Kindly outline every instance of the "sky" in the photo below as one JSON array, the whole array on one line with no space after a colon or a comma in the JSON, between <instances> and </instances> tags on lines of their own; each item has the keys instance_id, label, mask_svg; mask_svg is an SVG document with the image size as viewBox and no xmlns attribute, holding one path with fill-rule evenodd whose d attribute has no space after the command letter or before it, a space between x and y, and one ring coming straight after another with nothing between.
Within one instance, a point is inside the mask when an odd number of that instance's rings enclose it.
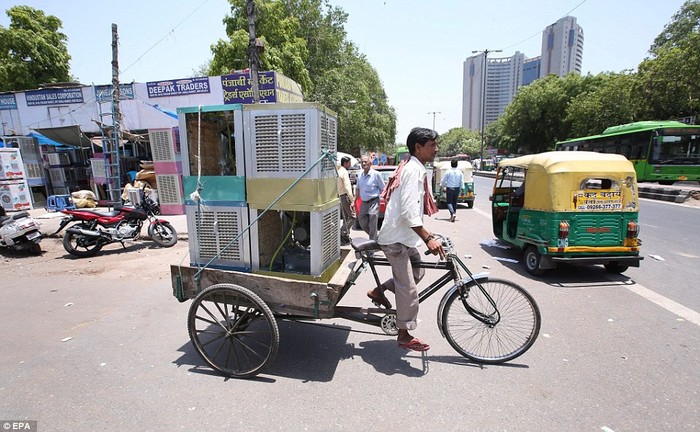
<instances>
[{"instance_id":1,"label":"sky","mask_svg":"<svg viewBox=\"0 0 700 432\"><path fill-rule=\"evenodd\" d=\"M583 74L634 70L648 54L649 47L683 4L682 0L329 0L332 5L342 7L348 14L346 33L377 71L397 116L397 142L403 142L411 128L418 126L434 128L441 134L461 125L462 77L463 62L475 51L504 50L492 56L507 57L518 51L530 58L540 56L542 31L560 18L569 15L576 18L584 33ZM71 74L83 84L111 84L111 25L118 24L120 82L146 82L190 77L212 57L210 46L220 39L227 39L222 19L231 11L227 0L102 0L98 2L91 0L0 0L0 26L8 27L10 18L3 12L14 5L27 5L62 19L71 61Z\"/></svg>"}]
</instances>

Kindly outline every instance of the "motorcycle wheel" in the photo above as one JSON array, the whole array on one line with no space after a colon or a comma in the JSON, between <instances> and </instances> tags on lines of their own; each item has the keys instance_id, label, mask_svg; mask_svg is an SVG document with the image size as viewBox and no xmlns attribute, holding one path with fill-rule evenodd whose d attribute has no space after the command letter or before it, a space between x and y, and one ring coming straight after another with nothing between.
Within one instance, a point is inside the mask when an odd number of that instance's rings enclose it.
<instances>
[{"instance_id":1,"label":"motorcycle wheel","mask_svg":"<svg viewBox=\"0 0 700 432\"><path fill-rule=\"evenodd\" d=\"M148 226L148 236L158 245L162 247L171 247L177 243L177 233L173 226L168 222L163 222L155 221Z\"/></svg>"},{"instance_id":2,"label":"motorcycle wheel","mask_svg":"<svg viewBox=\"0 0 700 432\"><path fill-rule=\"evenodd\" d=\"M66 232L63 238L63 245L65 250L70 254L80 258L92 257L98 254L103 245L99 238L94 238L82 235L83 234L77 234Z\"/></svg>"},{"instance_id":3,"label":"motorcycle wheel","mask_svg":"<svg viewBox=\"0 0 700 432\"><path fill-rule=\"evenodd\" d=\"M42 250L41 247L39 243L33 243L30 247L30 249L29 250L32 255L37 255L37 256L42 254Z\"/></svg>"}]
</instances>

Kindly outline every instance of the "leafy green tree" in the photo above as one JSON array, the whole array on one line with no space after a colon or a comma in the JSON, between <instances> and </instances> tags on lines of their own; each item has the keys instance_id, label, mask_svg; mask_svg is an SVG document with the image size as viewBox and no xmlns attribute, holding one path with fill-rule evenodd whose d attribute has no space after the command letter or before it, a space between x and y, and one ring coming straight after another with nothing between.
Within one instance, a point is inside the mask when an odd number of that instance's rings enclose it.
<instances>
[{"instance_id":1,"label":"leafy green tree","mask_svg":"<svg viewBox=\"0 0 700 432\"><path fill-rule=\"evenodd\" d=\"M682 45L686 38L693 34L698 34L700 31L700 1L696 0L687 0L676 14L672 17L672 21L666 25L663 31L654 41L650 49L650 53L654 55L659 55L661 49L664 48L668 49Z\"/></svg>"},{"instance_id":2,"label":"leafy green tree","mask_svg":"<svg viewBox=\"0 0 700 432\"><path fill-rule=\"evenodd\" d=\"M697 74L700 67L700 34L692 33L672 47L665 47L659 50L656 58L647 60L641 63L638 70L638 77L634 90L640 97L640 118L645 119L669 119L700 114L700 83L697 78Z\"/></svg>"},{"instance_id":3,"label":"leafy green tree","mask_svg":"<svg viewBox=\"0 0 700 432\"><path fill-rule=\"evenodd\" d=\"M638 77L634 90L640 99L640 117L644 119L668 119L700 114L700 84L697 79L697 72L700 65L700 0L688 0L674 16L671 22L665 26L664 30L655 40L649 51L653 57L642 62L638 69Z\"/></svg>"},{"instance_id":4,"label":"leafy green tree","mask_svg":"<svg viewBox=\"0 0 700 432\"><path fill-rule=\"evenodd\" d=\"M385 151L395 139L396 125L395 111L389 104L382 84L376 71L352 43L346 40L344 25L347 20L347 14L337 7L330 6L327 0L257 0L256 36L265 42L264 52L260 56L261 70L275 70L293 79L302 86L305 100L320 102L339 114L338 150L358 155L363 150ZM210 65L210 75L227 74L233 69L247 68L248 24L244 0L230 0L232 13L224 19L229 39L219 41L212 46L213 58Z\"/></svg>"},{"instance_id":5,"label":"leafy green tree","mask_svg":"<svg viewBox=\"0 0 700 432\"><path fill-rule=\"evenodd\" d=\"M320 101L338 113L339 121L339 150L357 155L367 151L388 152L395 138L396 132L396 115L393 107L389 106L386 94L376 71L363 56L358 54L353 45L348 45L345 51L339 55L345 63L326 71L317 78L314 92L309 96L310 100Z\"/></svg>"},{"instance_id":6,"label":"leafy green tree","mask_svg":"<svg viewBox=\"0 0 700 432\"><path fill-rule=\"evenodd\" d=\"M570 135L562 138L569 138L599 134L608 127L633 122L636 118L638 97L635 97L633 90L636 80L636 74L629 72L621 73L604 73L597 76L599 83L593 88L573 98L566 111L565 123L570 125Z\"/></svg>"},{"instance_id":7,"label":"leafy green tree","mask_svg":"<svg viewBox=\"0 0 700 432\"><path fill-rule=\"evenodd\" d=\"M566 110L572 100L585 91L593 89L602 78L588 75L584 77L575 74L569 74L564 77L559 77L552 75L542 78L521 89L512 102L508 105L502 118L502 126L501 133L507 137L504 141L511 146L510 150L517 153L536 153L553 149L555 143L569 136L571 128L566 119Z\"/></svg>"},{"instance_id":8,"label":"leafy green tree","mask_svg":"<svg viewBox=\"0 0 700 432\"><path fill-rule=\"evenodd\" d=\"M60 32L62 25L61 20L51 15L47 16L44 12L27 6L15 6L5 11L10 19L10 24L8 28L0 27L0 91L18 91L37 88L42 84L48 83L67 82L71 80L69 63L71 58L68 52L66 44L67 39L66 35Z\"/></svg>"},{"instance_id":9,"label":"leafy green tree","mask_svg":"<svg viewBox=\"0 0 700 432\"><path fill-rule=\"evenodd\" d=\"M440 136L439 151L440 158L446 158L460 154L468 154L473 157L480 155L481 139L480 132L469 130L461 127L457 127L449 130Z\"/></svg>"}]
</instances>

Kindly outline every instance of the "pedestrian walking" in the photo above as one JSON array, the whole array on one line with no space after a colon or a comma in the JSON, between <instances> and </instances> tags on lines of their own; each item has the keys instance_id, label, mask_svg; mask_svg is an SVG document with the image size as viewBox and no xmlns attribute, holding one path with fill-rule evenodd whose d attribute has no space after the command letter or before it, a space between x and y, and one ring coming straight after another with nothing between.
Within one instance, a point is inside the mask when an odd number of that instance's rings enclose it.
<instances>
[{"instance_id":1,"label":"pedestrian walking","mask_svg":"<svg viewBox=\"0 0 700 432\"><path fill-rule=\"evenodd\" d=\"M357 191L362 201L357 218L361 228L366 232L371 240L377 240L380 194L385 186L380 174L375 170L371 168L371 161L368 155L361 156L361 166L363 170L357 178Z\"/></svg>"},{"instance_id":2,"label":"pedestrian walking","mask_svg":"<svg viewBox=\"0 0 700 432\"><path fill-rule=\"evenodd\" d=\"M451 162L451 168L442 178L440 185L445 191L448 210L450 214L450 221L454 223L456 219L457 205L458 198L460 194L464 189L464 179L462 171L458 167L458 160L454 159Z\"/></svg>"}]
</instances>

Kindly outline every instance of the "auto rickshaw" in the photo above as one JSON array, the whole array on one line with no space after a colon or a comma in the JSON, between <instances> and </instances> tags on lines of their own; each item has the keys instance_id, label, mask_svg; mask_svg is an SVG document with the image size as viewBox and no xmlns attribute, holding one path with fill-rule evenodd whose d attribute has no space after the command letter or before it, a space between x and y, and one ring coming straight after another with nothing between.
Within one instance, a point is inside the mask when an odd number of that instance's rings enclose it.
<instances>
[{"instance_id":1,"label":"auto rickshaw","mask_svg":"<svg viewBox=\"0 0 700 432\"><path fill-rule=\"evenodd\" d=\"M468 208L472 208L474 204L475 194L473 176L473 168L470 161L459 160L457 168L461 170L463 174L464 184L463 189L458 198L458 203L466 203ZM440 183L445 173L451 169L451 161L444 161L436 162L433 167L433 193L436 204L441 208L446 208L446 195L440 186Z\"/></svg>"},{"instance_id":2,"label":"auto rickshaw","mask_svg":"<svg viewBox=\"0 0 700 432\"><path fill-rule=\"evenodd\" d=\"M629 266L638 267L641 260L638 215L638 191L635 171L631 162L621 155L581 151L554 151L502 160L499 165L491 198L493 231L497 238L523 250L523 263L527 272L533 275L540 275L547 269L555 268L558 263L587 264L603 264L609 273L623 273Z\"/></svg>"}]
</instances>

